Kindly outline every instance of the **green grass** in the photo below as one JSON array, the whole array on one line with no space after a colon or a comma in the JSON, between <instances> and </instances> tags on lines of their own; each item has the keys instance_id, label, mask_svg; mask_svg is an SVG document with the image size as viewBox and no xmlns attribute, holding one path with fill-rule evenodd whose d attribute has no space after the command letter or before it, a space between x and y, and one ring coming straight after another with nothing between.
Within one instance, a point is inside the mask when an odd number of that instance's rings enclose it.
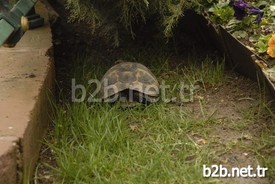
<instances>
[{"instance_id":1,"label":"green grass","mask_svg":"<svg viewBox=\"0 0 275 184\"><path fill-rule=\"evenodd\" d=\"M260 97L259 104L255 106L246 113L243 111L244 116L245 114L244 120L248 120L246 121L250 123L248 124L246 123L245 129L257 124L257 126L261 126L258 128L257 137L253 139L252 140L252 144L248 145L244 144L240 144L239 146L255 154L260 162L260 164L268 168L267 176L272 180L275 181L275 125L275 116L274 109L272 110L270 106L265 100L266 99L260 99L264 97Z\"/></svg>"},{"instance_id":2,"label":"green grass","mask_svg":"<svg viewBox=\"0 0 275 184\"><path fill-rule=\"evenodd\" d=\"M52 141L46 142L53 152L58 167L51 167L55 183L74 183L78 184L101 183L191 183L218 183L217 179L207 179L202 177L202 165L220 164L219 155L225 154L237 146L232 144L224 145L209 137L215 126L221 126L223 120L215 118L215 112L207 112L203 102L199 102L199 112L195 111L183 104L179 106L160 102L145 107L141 106L133 108L121 108L119 103L112 106L106 104L81 102L83 103L72 103L68 101L55 105L56 112L54 118L54 129L52 133ZM211 56L199 57L193 54L186 60L174 61L170 55L163 51L157 52L145 49L144 50L132 51L130 55L126 54L120 58L146 64L157 77L159 81L163 80L172 87L168 91L168 97L178 97L181 80L190 85L201 85L199 90L194 91L194 96L201 88L204 92L210 87L221 85L226 79L224 73L224 59ZM100 79L113 62L106 62L106 58L96 52L91 55L77 55L72 72L78 83L86 85L89 79ZM263 127L260 138L254 140L253 146L236 143L239 147L257 154L262 164L269 167L270 175L275 174L274 163L274 157L267 156L274 148L274 130L266 131L267 127ZM271 110L264 106L262 101L260 108L253 108L248 112L243 111L243 123L237 127L230 127L241 131L247 128L249 124L258 120L253 115L260 110L268 111L268 117L274 116ZM93 86L88 86L89 90L93 91ZM273 119L270 127L274 126ZM222 145L223 149L216 149Z\"/></svg>"},{"instance_id":3,"label":"green grass","mask_svg":"<svg viewBox=\"0 0 275 184\"><path fill-rule=\"evenodd\" d=\"M201 63L191 62L185 70L187 70L183 72L187 75L186 76L189 81L197 81L202 82L204 86L207 85L215 86L222 84L225 80L224 73L225 67L224 69L225 65L224 59L223 59L216 57L212 58L214 57L207 56Z\"/></svg>"},{"instance_id":4,"label":"green grass","mask_svg":"<svg viewBox=\"0 0 275 184\"><path fill-rule=\"evenodd\" d=\"M192 129L201 130L202 136L207 134L207 125L213 123L215 119L209 118L203 118L197 119L193 118L191 113L177 108L172 109L164 103L156 104L151 105L145 108L121 109L119 105L114 106L95 104L91 105L84 103L74 103L73 105L60 108L56 114L54 135L55 141L50 147L54 150L58 166L57 170L58 178L57 183L95 183L200 183L205 181L201 175L202 164L208 164L213 163L213 153L209 150L195 143L187 134L192 134Z\"/></svg>"},{"instance_id":5,"label":"green grass","mask_svg":"<svg viewBox=\"0 0 275 184\"><path fill-rule=\"evenodd\" d=\"M194 94L200 90L204 90L208 86L217 86L222 84L225 80L224 72L225 66L224 58L204 54L199 57L194 51L189 54L188 59L176 59L170 55L168 51L164 49L149 49L145 48L140 50L130 50L121 56L120 58L128 61L141 63L148 67L156 76L161 85L169 85L169 87L165 94L167 99L175 98L180 99L180 93L183 89L182 84L190 88L185 91L185 101L191 101ZM114 63L114 61L108 61L101 53L93 52L90 54L76 54L74 65L71 72L76 80L77 84L85 84L87 91L93 92L95 88L95 85L86 85L90 79L96 79L100 80L104 74ZM131 55L127 54L131 52ZM191 97L187 95L192 95Z\"/></svg>"},{"instance_id":6,"label":"green grass","mask_svg":"<svg viewBox=\"0 0 275 184\"><path fill-rule=\"evenodd\" d=\"M54 128L53 137L55 141L49 145L53 151L59 168L56 168L57 179L56 183L178 183L205 183L205 179L202 178L202 164L210 164L213 160L213 156L214 152L199 145L190 137L194 130L199 130L202 137L206 136L208 131L207 125L215 123L213 117L195 116L190 112L161 102L145 107L140 107L125 109L120 108L119 103L112 107L106 104L88 103L85 102L81 103L66 103L61 105L57 105L54 120ZM194 59L173 64L173 60L163 52L154 54L150 54L151 51L142 51L130 56L125 55L124 59L147 64L150 59L149 67L159 80L166 80L164 82L172 87L168 90L168 97L176 96L179 93L181 81L187 81L188 84L194 84L198 81L204 80L202 82L212 84L221 82L214 79L217 75L216 71L219 70L220 79L223 80L223 62L217 65L207 64L212 58L208 57L201 63L201 71L205 71L205 74L198 74L196 66L200 66ZM84 84L90 79L95 78L100 79L106 71L111 65L96 67L95 63L101 63L103 58L96 54L91 56L85 55L77 55L75 65L72 72L78 83ZM183 62L194 62L193 67L182 67ZM206 79L201 76L207 74Z\"/></svg>"}]
</instances>

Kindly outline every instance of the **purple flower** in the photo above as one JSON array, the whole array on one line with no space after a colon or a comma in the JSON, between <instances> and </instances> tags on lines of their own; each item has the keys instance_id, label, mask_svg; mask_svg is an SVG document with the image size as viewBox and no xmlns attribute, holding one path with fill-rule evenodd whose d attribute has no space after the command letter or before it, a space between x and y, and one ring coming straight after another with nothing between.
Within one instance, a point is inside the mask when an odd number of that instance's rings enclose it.
<instances>
[{"instance_id":1,"label":"purple flower","mask_svg":"<svg viewBox=\"0 0 275 184\"><path fill-rule=\"evenodd\" d=\"M255 23L259 24L264 14L264 12L257 8L253 7L251 9L250 7L248 14L251 15L256 15Z\"/></svg>"},{"instance_id":2,"label":"purple flower","mask_svg":"<svg viewBox=\"0 0 275 184\"><path fill-rule=\"evenodd\" d=\"M244 9L245 8L250 8L251 6L243 1L244 0L235 0L234 2L234 6L236 6L236 7Z\"/></svg>"},{"instance_id":3,"label":"purple flower","mask_svg":"<svg viewBox=\"0 0 275 184\"><path fill-rule=\"evenodd\" d=\"M232 6L234 10L234 17L235 15L236 19L241 20L248 15L256 15L256 19L253 21L258 24L259 24L264 13L260 9L250 5L242 0L235 0L230 2L230 6Z\"/></svg>"}]
</instances>

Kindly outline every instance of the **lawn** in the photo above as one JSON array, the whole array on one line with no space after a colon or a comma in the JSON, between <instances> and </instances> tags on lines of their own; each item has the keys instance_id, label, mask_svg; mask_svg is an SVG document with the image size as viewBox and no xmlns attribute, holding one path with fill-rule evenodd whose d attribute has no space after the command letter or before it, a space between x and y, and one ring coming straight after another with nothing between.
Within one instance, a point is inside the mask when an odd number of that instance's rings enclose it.
<instances>
[{"instance_id":1,"label":"lawn","mask_svg":"<svg viewBox=\"0 0 275 184\"><path fill-rule=\"evenodd\" d=\"M269 97L265 92L262 85L240 76L225 68L224 58L211 53L201 55L194 51L183 57L171 55L169 50L161 49L154 50L146 48L138 49L134 48L124 52L119 57L130 61L143 63L156 75L158 80L170 86L166 94L167 101L161 101L145 106L126 108L119 103L112 105L105 103L88 102L86 98L83 102L77 103L61 94L58 102L52 103L56 111L53 117L53 125L46 140L44 152L48 152L38 165L35 180L40 183L50 181L54 183L173 183L230 183L234 182L263 183L274 181L275 171L275 157L274 153L275 139L275 115L270 105ZM106 60L103 53L93 52L85 53L81 52L73 56L74 63L70 72L77 83L85 85L88 94L92 93L95 86L87 84L90 79L100 79L107 70L113 65L115 61ZM266 178L249 178L243 181L239 178L203 178L203 164L208 166L212 164L221 164L228 168L237 167L247 167L247 165L267 167L268 171ZM181 85L184 81L185 87L184 99L180 99Z\"/></svg>"}]
</instances>

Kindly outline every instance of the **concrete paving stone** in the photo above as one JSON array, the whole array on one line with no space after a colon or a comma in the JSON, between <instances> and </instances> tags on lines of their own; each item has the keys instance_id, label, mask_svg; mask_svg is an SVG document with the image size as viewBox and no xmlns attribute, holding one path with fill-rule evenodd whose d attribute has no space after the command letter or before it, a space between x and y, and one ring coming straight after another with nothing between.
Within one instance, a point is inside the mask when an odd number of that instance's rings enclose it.
<instances>
[{"instance_id":1,"label":"concrete paving stone","mask_svg":"<svg viewBox=\"0 0 275 184\"><path fill-rule=\"evenodd\" d=\"M51 30L47 20L44 26L36 29L27 31L18 44L13 48L0 47L0 184L21 183L21 172L26 178L30 178L34 170L36 162L38 158L42 139L47 129L47 126L50 121L49 113L51 108L48 98L54 86L54 65L52 61L46 53L52 47ZM36 12L47 19L47 10L39 1L36 6ZM15 180L10 178L15 178Z\"/></svg>"}]
</instances>

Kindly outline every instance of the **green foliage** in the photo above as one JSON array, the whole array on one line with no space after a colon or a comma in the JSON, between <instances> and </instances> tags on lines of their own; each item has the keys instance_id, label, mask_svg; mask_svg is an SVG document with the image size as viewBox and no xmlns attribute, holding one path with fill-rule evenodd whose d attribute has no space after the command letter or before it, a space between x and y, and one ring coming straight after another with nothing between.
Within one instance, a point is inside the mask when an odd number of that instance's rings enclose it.
<instances>
[{"instance_id":1,"label":"green foliage","mask_svg":"<svg viewBox=\"0 0 275 184\"><path fill-rule=\"evenodd\" d=\"M241 39L242 38L246 38L248 35L246 31L235 31L235 33L234 31L232 35L236 38Z\"/></svg>"},{"instance_id":2,"label":"green foliage","mask_svg":"<svg viewBox=\"0 0 275 184\"><path fill-rule=\"evenodd\" d=\"M220 24L226 24L232 19L234 14L234 10L229 6L229 2L225 2L227 3L218 3L213 5L208 11L211 12L211 16L210 17L212 21L217 23Z\"/></svg>"},{"instance_id":3,"label":"green foliage","mask_svg":"<svg viewBox=\"0 0 275 184\"><path fill-rule=\"evenodd\" d=\"M258 40L255 45L258 52L261 53L265 53L267 50L268 46L268 42L271 37L271 34L267 35L260 35L258 39Z\"/></svg>"},{"instance_id":4,"label":"green foliage","mask_svg":"<svg viewBox=\"0 0 275 184\"><path fill-rule=\"evenodd\" d=\"M190 9L191 5L189 4L188 4L186 0L179 0L178 3L170 3L172 2L165 4L167 5L167 9L169 13L169 14L164 16L163 18L164 32L165 36L171 36L171 32L176 23L178 22L179 18L183 16L184 9L185 10L188 6ZM169 2L168 0L167 2Z\"/></svg>"},{"instance_id":5,"label":"green foliage","mask_svg":"<svg viewBox=\"0 0 275 184\"><path fill-rule=\"evenodd\" d=\"M193 7L198 3L197 1L177 0L66 0L66 8L69 12L69 21L74 22L84 22L88 25L88 29L90 29L91 33L99 35L105 38L113 43L114 47L119 45L121 33L129 33L134 38L135 34L135 30L133 27L134 25L138 25L146 22L149 18L156 17L159 22L159 24L162 29L165 36L167 37L171 36L172 30L186 9Z\"/></svg>"},{"instance_id":6,"label":"green foliage","mask_svg":"<svg viewBox=\"0 0 275 184\"><path fill-rule=\"evenodd\" d=\"M275 33L275 8L273 0L263 0L245 1L251 5L258 8L263 12L263 16L259 24L255 24L256 15L249 15L245 16L242 20L237 20L234 15L234 10L229 4L230 0L222 1L212 0L208 0L203 3L204 5L204 11L208 11L209 15L208 15L212 23L216 24L220 24L222 26L236 38L242 41L246 40L245 44L253 47L256 52L257 53L263 56L266 52L268 47L268 41L271 35Z\"/></svg>"}]
</instances>

